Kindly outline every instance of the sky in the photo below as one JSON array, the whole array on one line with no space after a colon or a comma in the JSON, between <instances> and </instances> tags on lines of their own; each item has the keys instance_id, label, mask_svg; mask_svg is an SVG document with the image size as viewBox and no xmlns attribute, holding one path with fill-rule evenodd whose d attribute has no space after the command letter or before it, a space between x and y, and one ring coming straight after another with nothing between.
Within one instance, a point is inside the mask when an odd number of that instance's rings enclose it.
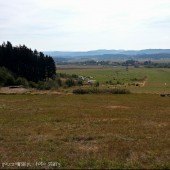
<instances>
[{"instance_id":1,"label":"sky","mask_svg":"<svg viewBox=\"0 0 170 170\"><path fill-rule=\"evenodd\" d=\"M41 51L85 51L101 49L122 49L129 50L152 49L160 48L165 49L170 49L170 0L5 0L0 0L0 9L1 13L0 18L0 41L1 45L5 41L10 41L15 46L21 44L21 45L25 44L27 47Z\"/></svg>"}]
</instances>

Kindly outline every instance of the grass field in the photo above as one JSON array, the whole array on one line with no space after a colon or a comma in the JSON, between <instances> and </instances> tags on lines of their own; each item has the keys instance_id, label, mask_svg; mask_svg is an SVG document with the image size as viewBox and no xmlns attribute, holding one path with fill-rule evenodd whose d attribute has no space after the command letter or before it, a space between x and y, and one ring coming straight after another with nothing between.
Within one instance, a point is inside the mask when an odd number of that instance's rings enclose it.
<instances>
[{"instance_id":1,"label":"grass field","mask_svg":"<svg viewBox=\"0 0 170 170\"><path fill-rule=\"evenodd\" d=\"M137 93L170 93L170 69L166 68L130 68L129 67L128 72L125 67L102 67L104 68L99 67L95 67L89 66L89 70L87 66L84 68L76 67L72 66L71 68L67 67L67 69L61 66L60 65L57 72L65 73L70 74L75 74L85 76L90 76L94 77L94 79L98 81L102 84L110 80L113 82L117 82L118 81L122 83L129 84L129 83L138 82L143 84L143 86L142 87L128 86L125 87L129 88L132 92ZM133 80L137 79L137 81Z\"/></svg>"},{"instance_id":2,"label":"grass field","mask_svg":"<svg viewBox=\"0 0 170 170\"><path fill-rule=\"evenodd\" d=\"M4 163L25 162L30 163L31 168L50 168L44 165L42 166L36 166L36 162L47 162L51 161L60 163L61 168L150 168L170 168L170 97L161 97L155 94L104 95L69 95L63 94L61 95L0 95L0 164Z\"/></svg>"}]
</instances>

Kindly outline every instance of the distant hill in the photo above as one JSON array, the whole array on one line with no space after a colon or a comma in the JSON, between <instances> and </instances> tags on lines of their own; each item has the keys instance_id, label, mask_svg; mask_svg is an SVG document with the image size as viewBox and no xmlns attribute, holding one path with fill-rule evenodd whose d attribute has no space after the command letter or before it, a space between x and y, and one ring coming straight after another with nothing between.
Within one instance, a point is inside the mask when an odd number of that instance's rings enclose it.
<instances>
[{"instance_id":1,"label":"distant hill","mask_svg":"<svg viewBox=\"0 0 170 170\"><path fill-rule=\"evenodd\" d=\"M103 50L99 50L87 51L81 52L77 51L73 52L69 51L68 52L60 51L44 51L44 54L51 55L49 56L55 57L74 58L91 57L95 56L100 56L100 58L106 57L106 55L113 55L115 57L117 54L118 56L121 55L122 57L126 57L126 55L135 56L135 55L139 55L162 54L170 54L170 49L152 49L136 50L109 50L101 49Z\"/></svg>"}]
</instances>

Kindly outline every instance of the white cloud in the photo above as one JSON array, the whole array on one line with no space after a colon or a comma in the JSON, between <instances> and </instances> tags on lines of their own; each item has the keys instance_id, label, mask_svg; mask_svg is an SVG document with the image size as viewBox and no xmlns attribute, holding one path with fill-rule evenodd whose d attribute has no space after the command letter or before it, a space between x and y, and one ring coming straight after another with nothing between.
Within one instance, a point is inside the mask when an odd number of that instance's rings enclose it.
<instances>
[{"instance_id":1,"label":"white cloud","mask_svg":"<svg viewBox=\"0 0 170 170\"><path fill-rule=\"evenodd\" d=\"M154 48L169 48L170 41L169 37L170 33L170 19L170 0L99 0L7 0L9 1L0 0L0 9L1 13L0 20L0 42L8 40L16 44L21 44L23 43L33 48L37 48L41 50L86 50L102 48L113 49L131 49Z\"/></svg>"}]
</instances>

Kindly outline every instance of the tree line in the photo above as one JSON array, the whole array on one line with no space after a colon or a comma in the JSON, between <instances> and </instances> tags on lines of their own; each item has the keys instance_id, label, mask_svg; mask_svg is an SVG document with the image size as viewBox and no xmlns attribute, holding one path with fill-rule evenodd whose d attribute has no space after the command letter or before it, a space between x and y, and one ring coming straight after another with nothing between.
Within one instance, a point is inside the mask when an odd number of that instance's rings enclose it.
<instances>
[{"instance_id":1,"label":"tree line","mask_svg":"<svg viewBox=\"0 0 170 170\"><path fill-rule=\"evenodd\" d=\"M55 63L52 57L45 55L41 52L39 52L36 50L32 51L34 50L30 49L24 45L21 45L13 47L11 43L8 40L6 44L4 41L2 45L0 45L0 67L4 67L8 69L12 72L18 77L23 77L27 79L28 81L32 81L35 82L47 80L50 78L51 78L55 77L56 73L56 68Z\"/></svg>"}]
</instances>

